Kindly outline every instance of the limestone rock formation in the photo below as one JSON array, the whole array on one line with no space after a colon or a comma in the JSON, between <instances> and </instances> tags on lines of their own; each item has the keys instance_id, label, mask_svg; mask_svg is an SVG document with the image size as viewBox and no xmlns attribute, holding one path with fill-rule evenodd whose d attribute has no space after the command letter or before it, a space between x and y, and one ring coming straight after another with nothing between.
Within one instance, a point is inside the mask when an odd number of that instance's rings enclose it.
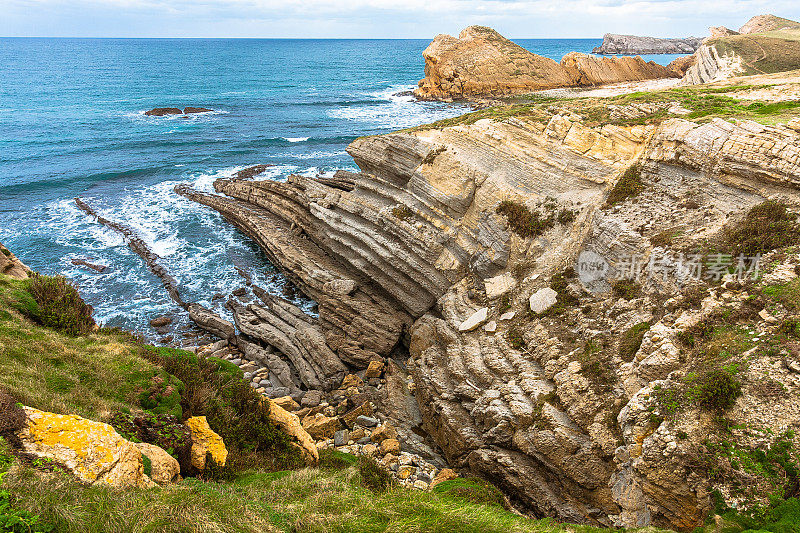
<instances>
[{"instance_id":1,"label":"limestone rock formation","mask_svg":"<svg viewBox=\"0 0 800 533\"><path fill-rule=\"evenodd\" d=\"M121 437L110 425L85 419L75 415L64 415L45 412L26 406L24 408L28 424L17 433L23 451L33 456L54 462L65 467L84 483L103 485L114 487L150 487L155 484L144 472L144 467L141 453L135 445Z\"/></svg>"},{"instance_id":2,"label":"limestone rock formation","mask_svg":"<svg viewBox=\"0 0 800 533\"><path fill-rule=\"evenodd\" d=\"M704 39L697 37L675 38L658 38L643 36L612 34L606 33L603 38L603 42L600 46L593 49L591 53L598 54L691 54L696 51Z\"/></svg>"},{"instance_id":3,"label":"limestone rock formation","mask_svg":"<svg viewBox=\"0 0 800 533\"><path fill-rule=\"evenodd\" d=\"M470 26L462 31L457 38L446 35L438 35L422 54L425 60L425 78L420 81L414 95L423 99L462 99L519 94L544 89L573 86L588 86L638 80L673 77L671 71L652 62L648 63L638 58L595 58L582 54L571 54L560 64L527 51L489 28L478 26Z\"/></svg>"},{"instance_id":4,"label":"limestone rock formation","mask_svg":"<svg viewBox=\"0 0 800 533\"><path fill-rule=\"evenodd\" d=\"M140 442L135 444L143 456L148 458L150 462L150 468L149 477L155 482L159 484L167 484L173 482L179 477L180 471L180 465L178 461L164 450L158 446L148 443Z\"/></svg>"},{"instance_id":5,"label":"limestone rock formation","mask_svg":"<svg viewBox=\"0 0 800 533\"><path fill-rule=\"evenodd\" d=\"M205 416L196 416L188 419L185 423L191 433L191 463L193 468L200 472L204 471L209 459L217 466L225 466L228 453L222 438L210 428Z\"/></svg>"},{"instance_id":6,"label":"limestone rock formation","mask_svg":"<svg viewBox=\"0 0 800 533\"><path fill-rule=\"evenodd\" d=\"M16 279L25 279L29 277L31 270L23 263L7 248L0 243L0 273Z\"/></svg>"},{"instance_id":7,"label":"limestone rock formation","mask_svg":"<svg viewBox=\"0 0 800 533\"><path fill-rule=\"evenodd\" d=\"M788 71L800 68L800 49L797 45L796 35L800 27L800 23L770 15L760 15L753 18L741 28L738 33L724 28L712 28L712 36L705 40L694 55L693 64L687 69L683 80L683 84L697 84L718 81L737 76L765 74Z\"/></svg>"},{"instance_id":8,"label":"limestone rock formation","mask_svg":"<svg viewBox=\"0 0 800 533\"><path fill-rule=\"evenodd\" d=\"M611 284L633 255L646 264L664 249L665 229L681 228L681 249L702 245L765 198L779 198L800 207L800 133L789 126L766 126L752 122L714 120L700 124L674 117L656 125L586 125L578 114L552 108L544 113L357 139L347 148L361 172L340 172L333 178L290 177L285 182L218 179L214 195L179 187L179 192L218 211L258 242L273 261L304 292L319 302L319 318L265 295L261 303L237 309L238 345L270 362L269 381L282 384L286 391L324 391L328 376L339 375L347 390L335 389L328 394L348 397L348 412L337 415L317 402L302 402L303 427L330 442L360 439L380 424L372 409L390 418L402 448L410 444L444 456L451 468L490 479L527 512L573 522L626 526L652 525L689 529L702 523L714 488L694 461L709 433L708 413L692 405L672 419L651 417L656 386L681 383L690 362L681 335L714 307L749 301L741 288L720 289L699 310L677 304L683 287L655 276L628 300L611 293ZM531 210L566 209L573 214L535 238L520 236L497 210L502 201L515 202ZM736 420L767 425L771 431L800 422L788 395L775 402L773 419L756 421L763 398L750 392L728 412ZM793 395L800 387L792 371L752 352L754 368L741 378L751 388L764 368ZM605 277L588 289L571 273L581 251L590 251L609 263ZM631 167L638 169L644 190L634 199L604 208L608 192ZM373 361L385 361L384 386L365 399L358 389L377 377L350 378ZM543 290L559 303L538 316L528 312L529 296ZM643 324L641 344L628 354L621 346L621 334ZM384 460L411 476L390 442ZM296 330L307 325L317 333L314 348ZM484 307L476 323L494 323L494 328L460 326ZM353 445L363 453L378 454L382 449L369 443Z\"/></svg>"}]
</instances>

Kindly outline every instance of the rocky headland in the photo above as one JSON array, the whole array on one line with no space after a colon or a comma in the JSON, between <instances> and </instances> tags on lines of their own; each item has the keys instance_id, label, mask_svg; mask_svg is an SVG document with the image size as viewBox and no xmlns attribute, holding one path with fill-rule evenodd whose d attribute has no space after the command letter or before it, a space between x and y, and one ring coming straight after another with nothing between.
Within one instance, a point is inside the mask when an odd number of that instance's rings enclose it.
<instances>
[{"instance_id":1,"label":"rocky headland","mask_svg":"<svg viewBox=\"0 0 800 533\"><path fill-rule=\"evenodd\" d=\"M697 37L675 38L659 38L643 36L612 34L606 33L603 38L603 43L591 51L595 54L693 54L703 42L703 38Z\"/></svg>"},{"instance_id":2,"label":"rocky headland","mask_svg":"<svg viewBox=\"0 0 800 533\"><path fill-rule=\"evenodd\" d=\"M494 482L520 510L571 522L634 527L649 524L683 530L702 525L712 507L711 492L718 491L730 506L766 500L759 481L743 492L739 485L748 474L718 450L723 440L743 451L792 444L800 419L794 399L800 388L800 369L793 343L781 340L781 324L794 320L794 303L772 296L797 285L797 251L762 248L765 277L749 281L726 270L691 281L678 264L680 254L737 244L727 239L763 209L800 209L800 125L796 119L772 125L746 120L694 122L703 89L679 97L655 92L650 101L576 100L477 112L447 124L357 140L347 148L361 172L339 172L332 178L291 177L285 182L220 179L212 195L181 186L177 192L214 209L256 241L300 290L320 303L318 319L268 294L257 304L232 303L235 318L224 345L248 359L254 386L267 396L287 395L307 408L302 421L324 446L351 449L364 434L347 419L373 409L397 434L398 445L366 449L400 472L397 451ZM715 379L728 379L737 392L715 404L696 399ZM712 421L721 417L741 429L730 435ZM598 267L597 275L579 275L581 260ZM783 242L798 242L795 225ZM729 469L723 478L710 475L715 468Z\"/></svg>"},{"instance_id":3,"label":"rocky headland","mask_svg":"<svg viewBox=\"0 0 800 533\"><path fill-rule=\"evenodd\" d=\"M718 81L740 76L777 73L800 68L800 23L772 15L759 15L751 19L740 28L738 32L722 28L712 28L712 35L699 47L690 60L691 66L686 69L682 84L697 84Z\"/></svg>"},{"instance_id":4,"label":"rocky headland","mask_svg":"<svg viewBox=\"0 0 800 533\"><path fill-rule=\"evenodd\" d=\"M470 26L462 31L457 38L447 35L438 35L422 54L425 60L425 77L413 93L420 99L447 100L472 99L523 94L539 90L563 87L585 87L630 81L677 77L671 70L653 62L646 62L639 57L599 58L584 54L572 53L564 57L560 63L531 53L502 36L490 28L478 26Z\"/></svg>"}]
</instances>

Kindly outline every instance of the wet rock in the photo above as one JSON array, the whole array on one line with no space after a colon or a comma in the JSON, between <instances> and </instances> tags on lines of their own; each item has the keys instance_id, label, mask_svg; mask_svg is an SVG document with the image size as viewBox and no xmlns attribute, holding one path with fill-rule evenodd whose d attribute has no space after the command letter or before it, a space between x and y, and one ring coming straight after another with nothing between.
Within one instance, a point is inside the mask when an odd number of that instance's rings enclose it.
<instances>
[{"instance_id":1,"label":"wet rock","mask_svg":"<svg viewBox=\"0 0 800 533\"><path fill-rule=\"evenodd\" d=\"M173 321L172 317L168 316L162 316L151 319L149 323L151 327L158 328L162 328L162 327L170 325Z\"/></svg>"},{"instance_id":2,"label":"wet rock","mask_svg":"<svg viewBox=\"0 0 800 533\"><path fill-rule=\"evenodd\" d=\"M145 116L155 116L180 115L184 112L179 108L173 108L166 107L162 108L155 108L145 112Z\"/></svg>"},{"instance_id":3,"label":"wet rock","mask_svg":"<svg viewBox=\"0 0 800 533\"><path fill-rule=\"evenodd\" d=\"M195 114L202 113L213 112L214 110L206 108L198 107L185 107L183 111L184 114Z\"/></svg>"}]
</instances>

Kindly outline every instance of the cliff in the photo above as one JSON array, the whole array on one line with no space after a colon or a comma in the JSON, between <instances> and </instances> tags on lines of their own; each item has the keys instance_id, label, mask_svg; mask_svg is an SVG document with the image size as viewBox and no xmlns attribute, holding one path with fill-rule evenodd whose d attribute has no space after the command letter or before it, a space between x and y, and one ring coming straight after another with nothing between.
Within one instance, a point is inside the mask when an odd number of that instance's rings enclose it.
<instances>
[{"instance_id":1,"label":"cliff","mask_svg":"<svg viewBox=\"0 0 800 533\"><path fill-rule=\"evenodd\" d=\"M717 32L704 42L694 55L693 64L686 72L683 83L688 84L697 84L718 81L738 76L746 76L784 72L800 68L800 23L770 15L761 15L752 18L737 32Z\"/></svg>"},{"instance_id":2,"label":"cliff","mask_svg":"<svg viewBox=\"0 0 800 533\"><path fill-rule=\"evenodd\" d=\"M595 54L693 54L702 43L703 38L694 37L680 38L658 38L642 36L611 34L605 34L601 45L591 51Z\"/></svg>"},{"instance_id":3,"label":"cliff","mask_svg":"<svg viewBox=\"0 0 800 533\"><path fill-rule=\"evenodd\" d=\"M470 26L462 31L457 39L448 35L438 35L423 52L425 63L425 78L420 81L414 95L423 99L462 99L521 94L544 89L574 86L588 86L637 80L675 77L671 71L652 62L647 63L639 58L595 58L581 54L571 54L560 64L527 51L502 36L492 29L478 26Z\"/></svg>"},{"instance_id":4,"label":"cliff","mask_svg":"<svg viewBox=\"0 0 800 533\"><path fill-rule=\"evenodd\" d=\"M766 499L771 480L751 478L744 495L734 488L750 475L717 448L723 441L744 451L799 444L784 429L800 425L793 398L800 392L800 372L793 346L779 331L779 324L796 319L793 305L779 295L796 290L798 255L791 249L769 255L769 276L757 282L702 278L690 284L674 258L724 240L769 199L779 199L795 211L800 207L800 126L714 119L701 125L681 117L704 111L704 94L687 92L679 103L669 91L647 100L568 101L474 113L445 127L432 127L355 140L347 149L361 171L338 173L333 179L292 176L287 182L218 180L213 195L182 188L180 193L215 209L257 241L299 288L321 302L317 325L330 351L345 364L364 369L370 359L388 363L387 385L370 393L374 402L421 453L441 453L452 468L493 481L519 507L535 515L594 525L661 526L687 530L704 523L715 489L733 506ZM261 323L282 329L278 317L288 314L272 306L250 305L237 311L244 341L266 342L257 330ZM699 399L722 373L735 391L715 404ZM709 421L721 418L754 431L729 434ZM800 230L789 230L783 243L800 242ZM725 478L711 478L711 470L724 467L731 470ZM581 260L597 268L595 274L582 275ZM646 265L667 265L654 276ZM589 120L602 110L612 118ZM631 267L642 277L625 280Z\"/></svg>"}]
</instances>

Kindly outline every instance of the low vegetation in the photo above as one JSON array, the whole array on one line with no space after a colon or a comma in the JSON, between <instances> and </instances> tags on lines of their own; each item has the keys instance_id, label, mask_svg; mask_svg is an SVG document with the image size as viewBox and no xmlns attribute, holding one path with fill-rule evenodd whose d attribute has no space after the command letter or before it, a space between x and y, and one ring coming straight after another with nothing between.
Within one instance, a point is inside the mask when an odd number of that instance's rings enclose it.
<instances>
[{"instance_id":1,"label":"low vegetation","mask_svg":"<svg viewBox=\"0 0 800 533\"><path fill-rule=\"evenodd\" d=\"M546 201L540 206L544 213L540 213L539 209L533 210L518 202L504 200L496 207L496 212L506 218L512 231L523 238L533 238L538 237L557 224L569 224L574 218L574 214L566 209L559 210L554 201Z\"/></svg>"},{"instance_id":2,"label":"low vegetation","mask_svg":"<svg viewBox=\"0 0 800 533\"><path fill-rule=\"evenodd\" d=\"M728 230L724 240L731 248L734 255L744 254L746 256L753 256L788 246L800 244L800 226L797 222L797 215L790 212L785 204L772 200L768 200L751 208L743 219Z\"/></svg>"},{"instance_id":3,"label":"low vegetation","mask_svg":"<svg viewBox=\"0 0 800 533\"><path fill-rule=\"evenodd\" d=\"M642 322L633 326L621 334L619 342L619 356L623 361L628 362L633 360L642 343L645 334L650 328L650 322Z\"/></svg>"},{"instance_id":4,"label":"low vegetation","mask_svg":"<svg viewBox=\"0 0 800 533\"><path fill-rule=\"evenodd\" d=\"M617 204L636 196L645 189L641 175L641 168L639 164L634 164L624 171L622 175L609 193L605 203L605 207L609 207Z\"/></svg>"}]
</instances>

